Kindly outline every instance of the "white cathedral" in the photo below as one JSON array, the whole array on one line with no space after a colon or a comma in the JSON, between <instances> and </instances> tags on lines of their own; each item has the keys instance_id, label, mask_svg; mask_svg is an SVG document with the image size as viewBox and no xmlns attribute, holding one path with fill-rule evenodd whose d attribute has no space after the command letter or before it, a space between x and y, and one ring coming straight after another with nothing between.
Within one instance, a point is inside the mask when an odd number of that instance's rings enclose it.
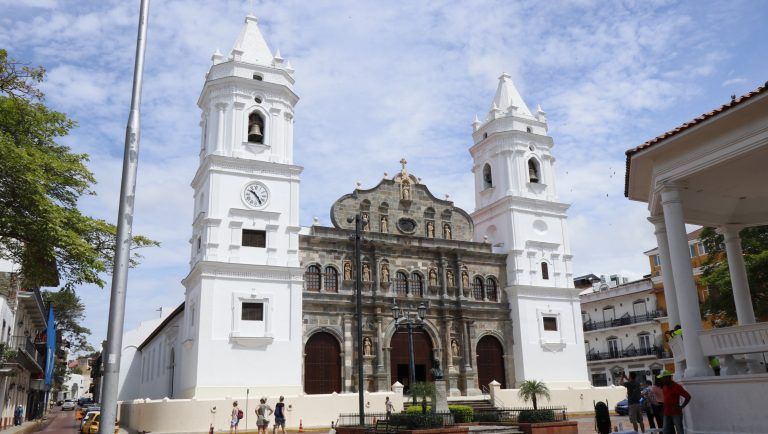
<instances>
[{"instance_id":1,"label":"white cathedral","mask_svg":"<svg viewBox=\"0 0 768 434\"><path fill-rule=\"evenodd\" d=\"M544 111L531 112L507 74L502 74L487 118L472 123L472 147L476 210L471 214L431 194L421 180L408 172L405 160L394 177L382 179L377 186L344 194L331 208L332 227L299 225L299 190L302 167L294 164L293 143L294 109L300 98L293 92L294 72L289 62L270 50L253 16L248 16L229 56L215 53L199 98L201 136L199 166L191 184L194 194L189 274L183 279L184 299L176 310L125 334L119 399L213 400L241 397L354 393L361 385L371 393L391 391L393 383L408 386L408 353L390 312L393 303L415 312L416 305L427 306L423 328L414 336L417 380L427 380L434 360L442 364L450 396L482 394L493 380L509 389L527 379L542 380L552 387L589 388L578 292L573 286L572 259L567 229L567 205L557 201L552 138L548 134ZM348 238L353 228L345 218L359 213L363 216L368 245L363 252L364 351L357 355L352 246ZM365 379L357 378L356 363L364 363Z\"/></svg>"}]
</instances>

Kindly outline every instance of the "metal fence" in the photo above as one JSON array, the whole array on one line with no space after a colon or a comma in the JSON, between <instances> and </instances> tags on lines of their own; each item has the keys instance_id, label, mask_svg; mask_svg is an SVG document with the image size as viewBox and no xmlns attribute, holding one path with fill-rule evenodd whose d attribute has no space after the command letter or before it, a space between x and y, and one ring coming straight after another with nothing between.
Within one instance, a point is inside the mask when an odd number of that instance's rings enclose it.
<instances>
[{"instance_id":1,"label":"metal fence","mask_svg":"<svg viewBox=\"0 0 768 434\"><path fill-rule=\"evenodd\" d=\"M359 413L345 413L339 415L337 426L359 426L360 422ZM365 426L375 426L377 422L389 420L386 413L366 413L364 415L364 422ZM391 419L396 420L398 425L406 425L408 419L418 419L424 416L420 413L392 413ZM445 413L432 413L428 412L426 416L442 419L442 426L450 425L454 424L453 414L449 412Z\"/></svg>"},{"instance_id":2,"label":"metal fence","mask_svg":"<svg viewBox=\"0 0 768 434\"><path fill-rule=\"evenodd\" d=\"M583 323L583 331L589 331L626 325L648 322L660 317L666 316L666 312L662 310L657 310L639 315L625 315L621 317L602 321L596 321L588 320Z\"/></svg>"},{"instance_id":3,"label":"metal fence","mask_svg":"<svg viewBox=\"0 0 768 434\"><path fill-rule=\"evenodd\" d=\"M533 407L516 407L512 408L505 408L482 410L475 411L472 419L476 422L518 423L518 419L521 413L527 411L534 411ZM538 412L551 411L554 417L554 421L567 421L567 407L561 406L539 406L536 410Z\"/></svg>"}]
</instances>

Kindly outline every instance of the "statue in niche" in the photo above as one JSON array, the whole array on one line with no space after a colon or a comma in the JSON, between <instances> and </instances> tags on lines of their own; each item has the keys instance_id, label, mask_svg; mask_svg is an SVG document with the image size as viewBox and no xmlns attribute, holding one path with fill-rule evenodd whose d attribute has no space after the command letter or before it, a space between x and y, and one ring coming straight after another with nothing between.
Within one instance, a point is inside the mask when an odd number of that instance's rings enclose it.
<instances>
[{"instance_id":1,"label":"statue in niche","mask_svg":"<svg viewBox=\"0 0 768 434\"><path fill-rule=\"evenodd\" d=\"M429 270L429 285L432 286L437 286L438 284L437 271L433 268Z\"/></svg>"},{"instance_id":2,"label":"statue in niche","mask_svg":"<svg viewBox=\"0 0 768 434\"><path fill-rule=\"evenodd\" d=\"M401 183L401 198L404 200L411 200L411 198L410 183L406 180L404 179Z\"/></svg>"},{"instance_id":3,"label":"statue in niche","mask_svg":"<svg viewBox=\"0 0 768 434\"><path fill-rule=\"evenodd\" d=\"M462 271L461 277L462 275L462 281L463 287L465 291L469 288L469 277L467 272L466 271Z\"/></svg>"},{"instance_id":4,"label":"statue in niche","mask_svg":"<svg viewBox=\"0 0 768 434\"><path fill-rule=\"evenodd\" d=\"M383 264L381 270L381 279L382 283L389 283L390 281L390 275L389 268L387 264Z\"/></svg>"},{"instance_id":5,"label":"statue in niche","mask_svg":"<svg viewBox=\"0 0 768 434\"><path fill-rule=\"evenodd\" d=\"M381 216L380 227L380 231L383 233L388 233L388 218L386 215L382 215L384 216Z\"/></svg>"},{"instance_id":6,"label":"statue in niche","mask_svg":"<svg viewBox=\"0 0 768 434\"><path fill-rule=\"evenodd\" d=\"M454 275L452 270L448 269L446 272L446 278L448 286L452 286L451 287L455 286Z\"/></svg>"},{"instance_id":7,"label":"statue in niche","mask_svg":"<svg viewBox=\"0 0 768 434\"><path fill-rule=\"evenodd\" d=\"M362 213L361 218L361 227L362 231L369 231L370 229L370 223L369 214L367 213Z\"/></svg>"},{"instance_id":8,"label":"statue in niche","mask_svg":"<svg viewBox=\"0 0 768 434\"><path fill-rule=\"evenodd\" d=\"M428 221L427 224L427 237L429 238L433 238L435 237L435 233L434 222L430 221Z\"/></svg>"},{"instance_id":9,"label":"statue in niche","mask_svg":"<svg viewBox=\"0 0 768 434\"><path fill-rule=\"evenodd\" d=\"M374 355L372 353L372 343L370 338L366 336L363 340L363 355L368 356Z\"/></svg>"},{"instance_id":10,"label":"statue in niche","mask_svg":"<svg viewBox=\"0 0 768 434\"><path fill-rule=\"evenodd\" d=\"M443 234L445 239L450 240L452 239L452 236L450 224L446 223L443 228Z\"/></svg>"},{"instance_id":11,"label":"statue in niche","mask_svg":"<svg viewBox=\"0 0 768 434\"><path fill-rule=\"evenodd\" d=\"M433 366L431 370L431 374L432 374L434 380L442 380L443 378L443 372L441 368L440 369L440 364L439 360L435 359L433 361Z\"/></svg>"},{"instance_id":12,"label":"statue in niche","mask_svg":"<svg viewBox=\"0 0 768 434\"><path fill-rule=\"evenodd\" d=\"M362 280L367 282L371 280L370 265L366 262L362 264Z\"/></svg>"},{"instance_id":13,"label":"statue in niche","mask_svg":"<svg viewBox=\"0 0 768 434\"><path fill-rule=\"evenodd\" d=\"M350 261L345 261L343 266L344 272L343 270L344 277L343 275L344 279L348 281L352 280L352 265Z\"/></svg>"},{"instance_id":14,"label":"statue in niche","mask_svg":"<svg viewBox=\"0 0 768 434\"><path fill-rule=\"evenodd\" d=\"M456 339L452 339L451 342L451 349L453 356L460 356L460 352L458 343Z\"/></svg>"}]
</instances>

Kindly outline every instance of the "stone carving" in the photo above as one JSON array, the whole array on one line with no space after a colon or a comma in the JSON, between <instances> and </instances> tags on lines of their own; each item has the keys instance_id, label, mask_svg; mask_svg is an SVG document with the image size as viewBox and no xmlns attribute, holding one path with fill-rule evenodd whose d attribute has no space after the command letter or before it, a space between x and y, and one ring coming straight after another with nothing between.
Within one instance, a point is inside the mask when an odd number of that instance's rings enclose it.
<instances>
[{"instance_id":1,"label":"stone carving","mask_svg":"<svg viewBox=\"0 0 768 434\"><path fill-rule=\"evenodd\" d=\"M372 353L372 343L370 338L366 336L363 340L363 355L368 356L374 355Z\"/></svg>"},{"instance_id":2,"label":"stone carving","mask_svg":"<svg viewBox=\"0 0 768 434\"><path fill-rule=\"evenodd\" d=\"M448 240L452 239L451 227L450 224L446 223L443 227L443 237Z\"/></svg>"},{"instance_id":3,"label":"stone carving","mask_svg":"<svg viewBox=\"0 0 768 434\"><path fill-rule=\"evenodd\" d=\"M390 273L388 264L383 264L381 270L381 279L382 283L389 283L390 281Z\"/></svg>"},{"instance_id":4,"label":"stone carving","mask_svg":"<svg viewBox=\"0 0 768 434\"><path fill-rule=\"evenodd\" d=\"M432 374L434 380L442 380L443 378L443 372L441 368L440 369L440 364L439 360L435 359L433 361L433 366L431 370L431 374Z\"/></svg>"},{"instance_id":5,"label":"stone carving","mask_svg":"<svg viewBox=\"0 0 768 434\"><path fill-rule=\"evenodd\" d=\"M460 351L458 343L456 339L452 339L451 342L451 349L453 356L457 356L456 357L460 356Z\"/></svg>"},{"instance_id":6,"label":"stone carving","mask_svg":"<svg viewBox=\"0 0 768 434\"><path fill-rule=\"evenodd\" d=\"M446 277L448 286L450 287L454 287L455 285L455 283L454 274L452 270L448 269L446 272Z\"/></svg>"},{"instance_id":7,"label":"stone carving","mask_svg":"<svg viewBox=\"0 0 768 434\"><path fill-rule=\"evenodd\" d=\"M432 267L429 271L429 285L432 286L437 286L438 284L437 271L433 268Z\"/></svg>"},{"instance_id":8,"label":"stone carving","mask_svg":"<svg viewBox=\"0 0 768 434\"><path fill-rule=\"evenodd\" d=\"M430 221L427 221L426 227L427 225L427 237L430 238L434 238L435 234L434 222Z\"/></svg>"},{"instance_id":9,"label":"stone carving","mask_svg":"<svg viewBox=\"0 0 768 434\"><path fill-rule=\"evenodd\" d=\"M370 229L370 221L369 214L367 213L362 213L361 218L361 227L362 231L369 231Z\"/></svg>"},{"instance_id":10,"label":"stone carving","mask_svg":"<svg viewBox=\"0 0 768 434\"><path fill-rule=\"evenodd\" d=\"M469 286L469 277L467 271L462 271L461 277L462 279L462 284L465 291L465 292L468 290Z\"/></svg>"},{"instance_id":11,"label":"stone carving","mask_svg":"<svg viewBox=\"0 0 768 434\"><path fill-rule=\"evenodd\" d=\"M353 279L352 276L352 265L350 261L345 261L343 265L343 276L344 280L350 281Z\"/></svg>"},{"instance_id":12,"label":"stone carving","mask_svg":"<svg viewBox=\"0 0 768 434\"><path fill-rule=\"evenodd\" d=\"M362 280L367 282L371 281L371 275L369 263L365 262L362 265Z\"/></svg>"},{"instance_id":13,"label":"stone carving","mask_svg":"<svg viewBox=\"0 0 768 434\"><path fill-rule=\"evenodd\" d=\"M380 225L380 232L384 233L388 233L388 218L386 215L382 215L384 216L381 216Z\"/></svg>"},{"instance_id":14,"label":"stone carving","mask_svg":"<svg viewBox=\"0 0 768 434\"><path fill-rule=\"evenodd\" d=\"M406 200L411 200L411 197L410 184L407 180L403 180L401 184L401 199Z\"/></svg>"}]
</instances>

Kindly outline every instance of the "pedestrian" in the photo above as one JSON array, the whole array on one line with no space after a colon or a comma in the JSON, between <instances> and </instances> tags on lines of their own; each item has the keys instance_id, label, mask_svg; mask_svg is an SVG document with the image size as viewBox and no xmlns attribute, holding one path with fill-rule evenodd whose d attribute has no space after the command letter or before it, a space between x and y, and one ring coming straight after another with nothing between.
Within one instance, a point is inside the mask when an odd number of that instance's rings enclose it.
<instances>
[{"instance_id":1,"label":"pedestrian","mask_svg":"<svg viewBox=\"0 0 768 434\"><path fill-rule=\"evenodd\" d=\"M268 416L272 415L273 411L270 406L266 404L267 398L263 396L260 400L260 405L256 408L257 421L258 433L266 434L269 423Z\"/></svg>"},{"instance_id":2,"label":"pedestrian","mask_svg":"<svg viewBox=\"0 0 768 434\"><path fill-rule=\"evenodd\" d=\"M658 428L663 428L664 410L664 399L663 390L661 386L661 379L656 378L653 385L650 389L651 393L654 395L654 400L657 404L652 405L653 409L653 412L656 422Z\"/></svg>"},{"instance_id":3,"label":"pedestrian","mask_svg":"<svg viewBox=\"0 0 768 434\"><path fill-rule=\"evenodd\" d=\"M671 372L664 370L657 376L662 382L662 387L664 399L664 417L663 424L664 434L684 434L682 409L687 406L691 399L691 395L681 386L677 383L673 381ZM682 404L679 402L681 397L684 399Z\"/></svg>"},{"instance_id":4,"label":"pedestrian","mask_svg":"<svg viewBox=\"0 0 768 434\"><path fill-rule=\"evenodd\" d=\"M19 405L15 408L14 413L14 425L17 426L22 424L23 420L23 416L24 410L22 406L23 405Z\"/></svg>"},{"instance_id":5,"label":"pedestrian","mask_svg":"<svg viewBox=\"0 0 768 434\"><path fill-rule=\"evenodd\" d=\"M230 434L237 433L239 422L241 418L242 420L243 415L242 411L239 407L237 401L234 401L232 410L231 414L230 427Z\"/></svg>"},{"instance_id":6,"label":"pedestrian","mask_svg":"<svg viewBox=\"0 0 768 434\"><path fill-rule=\"evenodd\" d=\"M653 382L649 381L646 381L645 386L641 393L642 397L641 401L643 402L642 409L645 413L648 420L649 428L652 429L658 428L657 427L654 414L654 406L656 402L656 398L651 389L653 386Z\"/></svg>"},{"instance_id":7,"label":"pedestrian","mask_svg":"<svg viewBox=\"0 0 768 434\"><path fill-rule=\"evenodd\" d=\"M286 423L284 409L285 406L284 401L284 397L280 395L279 401L276 405L274 411L275 418L275 422L273 426L273 434L275 434L278 427L278 425L281 429L281 433L285 434L285 421Z\"/></svg>"},{"instance_id":8,"label":"pedestrian","mask_svg":"<svg viewBox=\"0 0 768 434\"><path fill-rule=\"evenodd\" d=\"M640 432L645 432L644 424L642 414L641 401L641 386L636 380L636 372L630 372L629 379L623 371L621 375L622 380L627 380L622 384L627 390L628 412L629 418L634 430L638 432L638 424L640 428Z\"/></svg>"},{"instance_id":9,"label":"pedestrian","mask_svg":"<svg viewBox=\"0 0 768 434\"><path fill-rule=\"evenodd\" d=\"M720 371L721 371L719 358L715 356L710 356L709 359L709 364L712 369L713 369L715 376L720 376Z\"/></svg>"},{"instance_id":10,"label":"pedestrian","mask_svg":"<svg viewBox=\"0 0 768 434\"><path fill-rule=\"evenodd\" d=\"M388 421L389 420L393 411L394 411L394 406L392 402L389 397L386 397L385 400L386 417Z\"/></svg>"}]
</instances>

